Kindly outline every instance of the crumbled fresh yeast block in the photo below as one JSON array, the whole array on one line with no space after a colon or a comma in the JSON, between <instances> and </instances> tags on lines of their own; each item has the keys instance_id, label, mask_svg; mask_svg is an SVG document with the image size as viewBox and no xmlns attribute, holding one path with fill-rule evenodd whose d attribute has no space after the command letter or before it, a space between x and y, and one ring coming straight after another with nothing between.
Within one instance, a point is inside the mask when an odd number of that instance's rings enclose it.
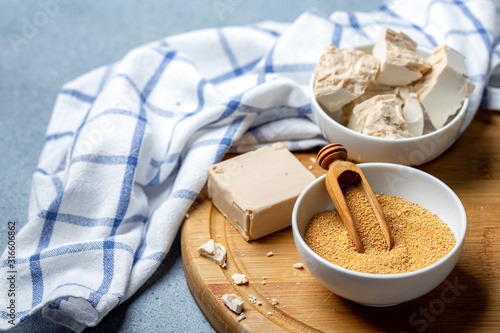
<instances>
[{"instance_id":1,"label":"crumbled fresh yeast block","mask_svg":"<svg viewBox=\"0 0 500 333\"><path fill-rule=\"evenodd\" d=\"M352 101L364 93L369 82L374 80L378 72L379 67L379 63L378 59L371 55L359 50L351 49L338 49L331 43L325 50L321 56L318 64L314 71L315 76L314 89L314 93L318 102L327 112L332 113L338 110L344 105Z\"/></svg>"},{"instance_id":2,"label":"crumbled fresh yeast block","mask_svg":"<svg viewBox=\"0 0 500 333\"><path fill-rule=\"evenodd\" d=\"M396 93L403 102L402 108L407 130L414 136L419 136L423 134L424 124L424 112L421 105L417 95L408 85L403 87L397 87L395 91Z\"/></svg>"},{"instance_id":3,"label":"crumbled fresh yeast block","mask_svg":"<svg viewBox=\"0 0 500 333\"><path fill-rule=\"evenodd\" d=\"M226 251L224 246L216 242L212 239L211 239L197 249L200 255L211 260L216 263L220 266L224 268L226 265Z\"/></svg>"},{"instance_id":4,"label":"crumbled fresh yeast block","mask_svg":"<svg viewBox=\"0 0 500 333\"><path fill-rule=\"evenodd\" d=\"M432 66L431 71L420 80L414 84L414 88L431 122L435 129L439 129L444 126L450 116L454 115L460 108L464 100L471 94L474 89L475 85L467 79L467 74L463 55L448 46L445 45L434 49L434 54L426 60Z\"/></svg>"},{"instance_id":5,"label":"crumbled fresh yeast block","mask_svg":"<svg viewBox=\"0 0 500 333\"><path fill-rule=\"evenodd\" d=\"M365 93L360 96L351 102L345 105L342 109L341 124L347 125L352 114L353 109L358 105L367 100L373 97L381 95L386 95L395 94L395 91L393 87L388 87L391 89L385 90L366 90Z\"/></svg>"},{"instance_id":6,"label":"crumbled fresh yeast block","mask_svg":"<svg viewBox=\"0 0 500 333\"><path fill-rule=\"evenodd\" d=\"M402 101L395 94L385 95L375 96L355 106L352 113L347 126L352 129L361 133L373 136L387 138L394 138L411 137L411 134L406 130L406 126L402 112Z\"/></svg>"},{"instance_id":7,"label":"crumbled fresh yeast block","mask_svg":"<svg viewBox=\"0 0 500 333\"><path fill-rule=\"evenodd\" d=\"M233 293L229 294L223 294L221 298L225 305L232 311L238 314L242 313L242 306L244 302L240 297Z\"/></svg>"},{"instance_id":8,"label":"crumbled fresh yeast block","mask_svg":"<svg viewBox=\"0 0 500 333\"><path fill-rule=\"evenodd\" d=\"M373 47L372 54L380 60L380 70L377 76L376 81L381 84L393 86L402 86L407 85L422 77L422 74L430 70L430 66L417 54L417 44L402 32L396 32L390 29L386 28L382 36Z\"/></svg>"},{"instance_id":9,"label":"crumbled fresh yeast block","mask_svg":"<svg viewBox=\"0 0 500 333\"><path fill-rule=\"evenodd\" d=\"M232 276L233 281L238 285L240 285L248 283L248 279L246 275L244 274L234 273Z\"/></svg>"}]
</instances>

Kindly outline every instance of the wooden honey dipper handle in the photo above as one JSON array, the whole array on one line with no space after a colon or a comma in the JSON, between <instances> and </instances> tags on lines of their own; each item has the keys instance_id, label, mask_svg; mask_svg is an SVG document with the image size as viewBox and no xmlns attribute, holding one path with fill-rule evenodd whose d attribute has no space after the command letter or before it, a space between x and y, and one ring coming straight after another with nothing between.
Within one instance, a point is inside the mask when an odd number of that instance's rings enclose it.
<instances>
[{"instance_id":1,"label":"wooden honey dipper handle","mask_svg":"<svg viewBox=\"0 0 500 333\"><path fill-rule=\"evenodd\" d=\"M333 143L322 148L317 155L317 162L323 169L328 170L325 180L325 184L328 192L358 252L363 253L364 249L362 245L357 231L348 208L341 188L361 181L363 190L376 216L389 249L393 247L393 239L388 225L379 203L363 173L359 167L353 163L346 161L347 157L347 150L341 144Z\"/></svg>"},{"instance_id":2,"label":"wooden honey dipper handle","mask_svg":"<svg viewBox=\"0 0 500 333\"><path fill-rule=\"evenodd\" d=\"M349 235L355 246L358 252L363 253L364 249L362 245L357 231L350 213L337 177L339 176L337 168L341 162L345 162L347 155L347 151L341 144L333 143L322 148L317 155L317 162L323 169L328 170L325 180L325 185L330 196L347 230Z\"/></svg>"},{"instance_id":3,"label":"wooden honey dipper handle","mask_svg":"<svg viewBox=\"0 0 500 333\"><path fill-rule=\"evenodd\" d=\"M331 164L336 160L346 160L348 155L347 151L343 145L338 143L332 143L325 146L318 152L317 157L317 162L323 169L328 170Z\"/></svg>"}]
</instances>

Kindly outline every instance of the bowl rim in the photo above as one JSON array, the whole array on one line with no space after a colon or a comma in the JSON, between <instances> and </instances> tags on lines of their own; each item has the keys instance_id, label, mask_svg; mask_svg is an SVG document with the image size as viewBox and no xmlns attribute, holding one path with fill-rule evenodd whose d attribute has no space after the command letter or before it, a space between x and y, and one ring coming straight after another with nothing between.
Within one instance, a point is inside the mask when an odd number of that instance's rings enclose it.
<instances>
[{"instance_id":1,"label":"bowl rim","mask_svg":"<svg viewBox=\"0 0 500 333\"><path fill-rule=\"evenodd\" d=\"M317 100L314 93L314 84L315 74L313 70L310 78L308 90L309 90L309 98L311 102L311 108L314 113L314 108L324 115L326 119L329 123L333 123L336 128L341 128L356 137L361 138L366 138L375 140L377 142L403 142L401 143L416 141L437 136L446 131L450 127L454 126L458 122L462 121L464 116L468 113L469 105L469 97L465 98L459 111L455 115L452 120L439 129L419 136L407 138L384 138L372 136L355 131L343 125L328 115L328 114L321 106ZM355 46L354 49L361 49L375 46L375 44L373 43ZM423 52L427 52L432 54L432 50L419 46L418 45L417 50ZM334 112L342 111L340 109ZM456 141L457 137L454 138ZM460 132L460 125L459 130Z\"/></svg>"},{"instance_id":2,"label":"bowl rim","mask_svg":"<svg viewBox=\"0 0 500 333\"><path fill-rule=\"evenodd\" d=\"M450 194L453 199L459 203L461 219L463 222L463 229L459 237L455 237L456 242L453 248L442 258L436 262L428 266L411 272L384 274L366 273L347 269L332 263L323 258L311 249L306 243L299 231L296 217L299 204L308 191L319 182L324 181L326 174L317 178L306 187L301 193L297 199L292 212L292 233L295 241L299 243L305 250L317 260L325 265L330 269L337 270L344 274L348 274L360 278L382 280L410 278L433 270L455 255L456 252L461 251L465 239L467 228L467 218L464 206L459 198L453 190L442 181L434 176L418 169L394 163L376 162L362 163L357 164L361 169L373 167L407 168L421 176L427 177L436 182L440 185Z\"/></svg>"}]
</instances>

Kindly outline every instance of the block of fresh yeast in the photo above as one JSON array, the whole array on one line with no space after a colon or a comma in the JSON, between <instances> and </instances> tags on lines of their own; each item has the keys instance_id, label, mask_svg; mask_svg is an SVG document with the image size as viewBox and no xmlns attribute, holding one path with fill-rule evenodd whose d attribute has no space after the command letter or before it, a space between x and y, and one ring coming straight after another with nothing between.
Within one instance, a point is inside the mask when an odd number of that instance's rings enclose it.
<instances>
[{"instance_id":1,"label":"block of fresh yeast","mask_svg":"<svg viewBox=\"0 0 500 333\"><path fill-rule=\"evenodd\" d=\"M417 43L412 40L408 36L401 32L396 32L386 27L381 37L374 46L372 51L373 55L380 60L380 70L376 79L377 83L392 86L403 86L408 85L416 80L421 78L423 73L430 71L430 65L418 55L417 48Z\"/></svg>"},{"instance_id":2,"label":"block of fresh yeast","mask_svg":"<svg viewBox=\"0 0 500 333\"><path fill-rule=\"evenodd\" d=\"M214 205L229 221L245 240L253 240L267 235L291 225L291 217L294 204L303 189L316 178L285 146L280 143L276 143L232 158L211 166L208 170L208 195Z\"/></svg>"},{"instance_id":3,"label":"block of fresh yeast","mask_svg":"<svg viewBox=\"0 0 500 333\"><path fill-rule=\"evenodd\" d=\"M354 100L363 94L370 82L374 80L379 70L379 60L375 57L360 50L350 49L337 49L333 44L329 44L324 51L314 71L315 78L314 85L314 93L318 102L328 113L332 114L346 104Z\"/></svg>"},{"instance_id":4,"label":"block of fresh yeast","mask_svg":"<svg viewBox=\"0 0 500 333\"><path fill-rule=\"evenodd\" d=\"M445 125L449 117L453 115L461 108L465 98L469 97L475 88L474 84L468 80L464 56L457 51L445 45L433 49L434 54L426 59L432 65L431 71L414 84L414 88L431 122L435 129L439 129Z\"/></svg>"}]
</instances>

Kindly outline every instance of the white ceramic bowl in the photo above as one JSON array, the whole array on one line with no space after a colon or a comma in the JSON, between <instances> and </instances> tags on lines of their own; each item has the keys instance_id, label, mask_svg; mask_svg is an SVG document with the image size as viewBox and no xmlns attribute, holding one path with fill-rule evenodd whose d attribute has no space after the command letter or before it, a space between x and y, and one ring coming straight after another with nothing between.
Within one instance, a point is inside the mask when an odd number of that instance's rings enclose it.
<instances>
[{"instance_id":1,"label":"white ceramic bowl","mask_svg":"<svg viewBox=\"0 0 500 333\"><path fill-rule=\"evenodd\" d=\"M314 73L309 84L309 91L311 102L312 113L315 121L325 138L331 142L341 143L347 149L349 157L359 162L381 162L396 163L406 165L419 165L435 158L441 154L455 142L459 135L459 132L466 116L469 103L468 97L463 103L462 107L452 120L440 129L418 137L397 139L390 139L375 137L363 134L350 129L341 124L340 119L342 113L340 110L334 113L332 117L324 111L315 98L313 90L314 86ZM428 50L419 48L418 51L421 57L427 57L433 53ZM371 54L371 49L373 45L368 45L357 48Z\"/></svg>"},{"instance_id":2,"label":"white ceramic bowl","mask_svg":"<svg viewBox=\"0 0 500 333\"><path fill-rule=\"evenodd\" d=\"M448 225L456 238L456 245L446 256L439 261L425 268L412 272L396 274L372 274L358 272L346 269L331 263L319 256L306 245L304 238L307 226L313 216L326 210L335 209L324 184L325 176L321 176L312 183L301 193L294 206L292 217L292 230L295 244L302 261L314 277L327 288L337 295L361 304L373 306L386 306L393 305L414 299L427 293L440 284L449 274L456 264L462 251L467 225L465 211L458 197L449 187L436 178L422 171L403 165L383 163L368 163L359 165L375 193L382 192L386 194L399 196L406 200L416 203L434 213Z\"/></svg>"}]
</instances>

